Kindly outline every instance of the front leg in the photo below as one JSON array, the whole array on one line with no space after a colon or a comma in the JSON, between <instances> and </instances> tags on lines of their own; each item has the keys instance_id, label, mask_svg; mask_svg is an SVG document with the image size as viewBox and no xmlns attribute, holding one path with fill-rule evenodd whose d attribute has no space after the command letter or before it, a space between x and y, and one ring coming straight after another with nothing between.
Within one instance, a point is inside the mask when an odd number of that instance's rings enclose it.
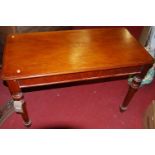
<instances>
[{"instance_id":1,"label":"front leg","mask_svg":"<svg viewBox=\"0 0 155 155\"><path fill-rule=\"evenodd\" d=\"M8 86L13 99L14 103L13 102L14 106L15 112L21 115L24 121L24 125L27 127L30 127L31 125L31 120L29 119L26 107L26 104L24 100L23 94L19 86L18 81L14 80L10 80L12 81L7 81Z\"/></svg>"},{"instance_id":2,"label":"front leg","mask_svg":"<svg viewBox=\"0 0 155 155\"><path fill-rule=\"evenodd\" d=\"M148 70L151 66L152 65L147 65L149 66L145 66L142 71L140 75L136 75L133 79L130 85L129 84L129 88L126 96L122 104L121 106L120 104L120 111L122 112L127 110L128 105L135 94L139 88L143 79L145 76Z\"/></svg>"}]
</instances>

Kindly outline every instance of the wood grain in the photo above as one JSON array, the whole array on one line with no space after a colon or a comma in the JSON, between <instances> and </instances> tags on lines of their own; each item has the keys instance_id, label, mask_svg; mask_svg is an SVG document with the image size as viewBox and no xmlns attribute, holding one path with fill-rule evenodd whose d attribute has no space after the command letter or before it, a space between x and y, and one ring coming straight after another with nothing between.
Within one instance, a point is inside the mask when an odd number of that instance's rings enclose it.
<instances>
[{"instance_id":1,"label":"wood grain","mask_svg":"<svg viewBox=\"0 0 155 155\"><path fill-rule=\"evenodd\" d=\"M153 63L153 59L129 32L123 28L114 28L106 29L81 30L37 33L21 34L8 36L4 52L2 74L2 79L7 82L10 92L14 101L21 101L23 103L21 115L27 127L31 125L31 121L29 118L23 97L21 90L20 88L54 84L96 79L136 74L143 78L145 75L148 69ZM121 110L126 110L129 103L137 90L140 82L136 86L136 91L134 87L130 87L122 105L120 106ZM131 85L134 86L135 82Z\"/></svg>"},{"instance_id":2,"label":"wood grain","mask_svg":"<svg viewBox=\"0 0 155 155\"><path fill-rule=\"evenodd\" d=\"M138 66L146 64L151 64L153 61L152 57L148 54L145 50L127 30L123 28L106 28L106 29L72 30L55 32L36 33L20 34L8 37L6 44L4 53L3 62L2 79L5 80L20 79L37 77L59 75L89 71L103 70L120 68L123 67Z\"/></svg>"}]
</instances>

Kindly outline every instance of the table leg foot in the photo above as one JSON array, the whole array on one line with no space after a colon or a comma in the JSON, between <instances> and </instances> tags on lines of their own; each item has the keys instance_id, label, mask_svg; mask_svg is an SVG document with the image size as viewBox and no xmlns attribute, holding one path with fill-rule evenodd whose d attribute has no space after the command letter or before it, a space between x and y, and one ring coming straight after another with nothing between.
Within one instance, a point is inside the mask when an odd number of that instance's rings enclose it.
<instances>
[{"instance_id":1,"label":"table leg foot","mask_svg":"<svg viewBox=\"0 0 155 155\"><path fill-rule=\"evenodd\" d=\"M31 127L32 123L32 121L30 119L28 122L24 122L25 127Z\"/></svg>"},{"instance_id":2,"label":"table leg foot","mask_svg":"<svg viewBox=\"0 0 155 155\"><path fill-rule=\"evenodd\" d=\"M119 108L120 110L120 112L125 112L127 109L127 107L123 107L121 104Z\"/></svg>"}]
</instances>

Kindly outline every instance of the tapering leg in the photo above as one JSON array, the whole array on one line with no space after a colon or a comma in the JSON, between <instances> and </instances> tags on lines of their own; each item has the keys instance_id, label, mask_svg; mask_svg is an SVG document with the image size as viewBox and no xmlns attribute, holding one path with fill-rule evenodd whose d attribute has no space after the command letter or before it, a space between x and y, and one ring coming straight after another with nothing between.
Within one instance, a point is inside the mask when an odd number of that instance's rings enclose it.
<instances>
[{"instance_id":1,"label":"tapering leg","mask_svg":"<svg viewBox=\"0 0 155 155\"><path fill-rule=\"evenodd\" d=\"M120 111L122 112L128 109L127 108L127 107L130 101L138 89L141 83L142 79L140 77L136 76L135 76L132 82L129 87L127 94L124 100L122 105L120 105Z\"/></svg>"},{"instance_id":2,"label":"tapering leg","mask_svg":"<svg viewBox=\"0 0 155 155\"><path fill-rule=\"evenodd\" d=\"M30 127L31 125L31 120L29 119L26 107L26 103L25 103L23 95L20 88L18 84L18 81L14 80L10 80L12 81L7 81L8 86L14 102L14 106L15 112L21 115L24 121L24 125L27 127Z\"/></svg>"},{"instance_id":3,"label":"tapering leg","mask_svg":"<svg viewBox=\"0 0 155 155\"><path fill-rule=\"evenodd\" d=\"M126 96L122 104L121 106L120 104L120 111L122 112L127 110L128 105L130 102L132 98L135 94L139 88L143 79L145 76L147 72L150 67L150 64L149 66L145 66L142 71L140 75L136 75L133 79L133 80L130 85Z\"/></svg>"}]
</instances>

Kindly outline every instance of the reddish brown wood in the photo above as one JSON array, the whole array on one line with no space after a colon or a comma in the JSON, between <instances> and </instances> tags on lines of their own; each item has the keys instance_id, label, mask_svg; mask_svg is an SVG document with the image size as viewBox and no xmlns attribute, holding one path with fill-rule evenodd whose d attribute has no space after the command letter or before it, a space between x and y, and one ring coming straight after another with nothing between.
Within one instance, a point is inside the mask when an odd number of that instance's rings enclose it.
<instances>
[{"instance_id":1,"label":"reddish brown wood","mask_svg":"<svg viewBox=\"0 0 155 155\"><path fill-rule=\"evenodd\" d=\"M137 75L134 77L132 82L129 86L129 87L126 97L125 97L123 102L121 106L120 104L120 111L123 112L127 110L128 105L130 102L132 98L135 94L139 88L143 79L145 76L148 70L151 66L149 65L145 66L142 68L142 70L141 74Z\"/></svg>"},{"instance_id":2,"label":"reddish brown wood","mask_svg":"<svg viewBox=\"0 0 155 155\"><path fill-rule=\"evenodd\" d=\"M141 67L137 66L139 67L135 66L137 67L129 67L116 69L102 70L95 71L83 72L72 73L68 74L58 75L49 76L33 78L26 79L22 79L18 80L22 88L29 87L37 86L54 84L61 83L66 83L80 81L90 80L106 78L111 77L115 77L128 75L133 74L140 74L141 72Z\"/></svg>"},{"instance_id":3,"label":"reddish brown wood","mask_svg":"<svg viewBox=\"0 0 155 155\"><path fill-rule=\"evenodd\" d=\"M3 80L8 80L25 78L36 77L49 76L66 74L78 72L84 72L88 71L113 69L125 67L138 66L149 64L153 61L151 57L145 50L127 30L123 28L114 28L110 29L104 29L82 30L73 30L54 32L35 33L23 34L18 34L8 37L5 48L4 52L2 76Z\"/></svg>"},{"instance_id":4,"label":"reddish brown wood","mask_svg":"<svg viewBox=\"0 0 155 155\"><path fill-rule=\"evenodd\" d=\"M7 81L8 86L11 94L14 101L14 102L16 101L23 102L22 106L21 109L22 107L22 112L19 112L15 111L20 114L21 114L22 117L24 121L25 126L27 127L31 126L31 120L29 119L26 107L26 101L25 103L24 98L18 83L18 81L13 80L11 81Z\"/></svg>"},{"instance_id":5,"label":"reddish brown wood","mask_svg":"<svg viewBox=\"0 0 155 155\"><path fill-rule=\"evenodd\" d=\"M58 83L64 83L76 81L95 79L105 78L110 77L121 76L133 74L143 74L141 68L149 65L153 64L153 59L145 50L127 30L123 28L113 28L108 29L104 29L74 30L66 31L52 32L19 34L13 35L8 37L5 48L4 52L2 74L2 79L8 82L8 85L12 95L21 92L20 88L27 87L42 85L46 85ZM29 120L25 108L23 115L23 119L27 121ZM132 96L129 91L127 99L125 99L129 101ZM124 106L128 105L126 100L123 105Z\"/></svg>"}]
</instances>

